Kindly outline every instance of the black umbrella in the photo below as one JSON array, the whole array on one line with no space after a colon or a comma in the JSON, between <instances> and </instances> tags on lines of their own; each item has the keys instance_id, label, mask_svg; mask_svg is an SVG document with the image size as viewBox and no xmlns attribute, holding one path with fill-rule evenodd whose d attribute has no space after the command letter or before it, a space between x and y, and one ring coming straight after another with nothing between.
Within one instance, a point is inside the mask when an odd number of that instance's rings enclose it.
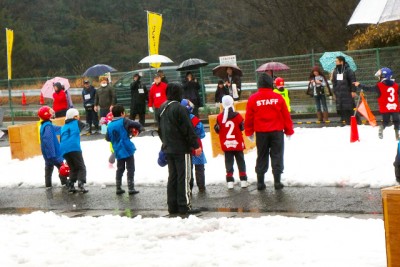
<instances>
[{"instance_id":1,"label":"black umbrella","mask_svg":"<svg viewBox=\"0 0 400 267\"><path fill-rule=\"evenodd\" d=\"M106 74L104 73L113 72L117 70L108 65L102 64L97 64L87 69L82 75L83 76L88 76L86 77L95 76L100 76Z\"/></svg>"},{"instance_id":2,"label":"black umbrella","mask_svg":"<svg viewBox=\"0 0 400 267\"><path fill-rule=\"evenodd\" d=\"M213 69L213 75L223 79L226 77L227 77L227 68L231 68L233 73L231 74L234 76L243 76L242 70L237 66L236 65L228 64L224 64L218 66Z\"/></svg>"},{"instance_id":3,"label":"black umbrella","mask_svg":"<svg viewBox=\"0 0 400 267\"><path fill-rule=\"evenodd\" d=\"M209 64L205 61L201 59L195 58L191 58L186 60L181 63L180 64L176 70L179 71L184 71L197 69L204 66L208 65Z\"/></svg>"}]
</instances>

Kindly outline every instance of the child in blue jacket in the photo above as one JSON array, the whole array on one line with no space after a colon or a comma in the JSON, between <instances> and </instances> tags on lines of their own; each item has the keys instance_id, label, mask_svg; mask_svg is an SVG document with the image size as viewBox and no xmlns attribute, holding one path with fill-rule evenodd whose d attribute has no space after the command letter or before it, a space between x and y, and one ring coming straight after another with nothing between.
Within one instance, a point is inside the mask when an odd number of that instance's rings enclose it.
<instances>
[{"instance_id":1,"label":"child in blue jacket","mask_svg":"<svg viewBox=\"0 0 400 267\"><path fill-rule=\"evenodd\" d=\"M45 186L48 188L52 187L52 174L55 166L59 169L64 164L57 135L61 135L60 134L61 127L53 125L50 119L54 115L54 111L48 106L42 106L38 111L38 117L42 120L40 128L40 142L42 154L45 161ZM59 175L60 180L62 185L67 185L68 181L66 176Z\"/></svg>"},{"instance_id":2,"label":"child in blue jacket","mask_svg":"<svg viewBox=\"0 0 400 267\"><path fill-rule=\"evenodd\" d=\"M200 192L204 192L206 188L205 187L205 169L204 165L207 163L204 152L203 150L200 156L196 156L192 154L192 172L190 184L191 190L194 184L193 173L193 164L195 169L195 173L196 183ZM205 136L204 126L203 125L199 118L192 114L194 107L193 103L189 99L184 99L181 101L181 105L185 106L189 113L190 118L196 134L198 138L198 142L201 148L203 148L201 138L202 140Z\"/></svg>"},{"instance_id":3,"label":"child in blue jacket","mask_svg":"<svg viewBox=\"0 0 400 267\"><path fill-rule=\"evenodd\" d=\"M83 186L86 182L86 167L84 161L80 144L80 134L81 130L85 127L85 124L79 120L80 118L79 113L77 109L72 108L67 111L65 125L61 129L60 147L62 154L70 168L70 172L69 193L75 193L76 191L74 185L77 180L78 182L78 187L81 193L86 193L89 191Z\"/></svg>"},{"instance_id":4,"label":"child in blue jacket","mask_svg":"<svg viewBox=\"0 0 400 267\"><path fill-rule=\"evenodd\" d=\"M129 136L134 129L138 130L139 132L143 129L141 124L132 120L125 118L125 110L123 106L119 105L116 105L112 107L113 120L108 124L106 136L106 140L112 143L112 147L117 161L116 182L116 194L119 195L126 193L121 187L122 183L122 179L125 169L127 169L127 173L128 191L129 195L140 193L134 188L134 178L135 166L134 159L135 145L130 140Z\"/></svg>"}]
</instances>

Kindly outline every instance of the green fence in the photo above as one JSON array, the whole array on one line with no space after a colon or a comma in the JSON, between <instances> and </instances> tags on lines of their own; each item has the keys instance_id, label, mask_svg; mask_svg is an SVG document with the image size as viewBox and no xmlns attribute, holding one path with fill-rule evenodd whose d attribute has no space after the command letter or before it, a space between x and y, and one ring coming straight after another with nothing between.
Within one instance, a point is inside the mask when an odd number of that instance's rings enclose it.
<instances>
[{"instance_id":1,"label":"green fence","mask_svg":"<svg viewBox=\"0 0 400 267\"><path fill-rule=\"evenodd\" d=\"M237 61L237 65L243 70L242 83L256 83L257 79L256 68L267 62L274 61L282 62L290 67L290 70L277 73L277 75L281 76L288 82L307 81L310 73L313 66L319 65L319 59L323 53L312 53L303 55L245 60L241 60ZM367 84L375 82L374 77L375 72L380 68L385 66L391 68L395 75L400 72L400 46L394 47L370 49L353 51L345 51L345 53L353 57L358 67L356 74L357 80ZM313 105L313 100L304 94L305 89L301 92L301 88L291 89L289 86L292 96L292 104L298 107L293 110L311 110ZM40 88L49 77L18 79L12 80L12 87L20 89L35 89ZM216 84L219 78L212 76L212 69L219 63L210 63L209 65L194 72L195 75L199 80L202 85L207 85ZM71 82L71 87L81 88L82 84L82 80L80 76L68 76ZM119 72L111 74L114 83L127 72ZM0 89L7 89L7 80L0 80ZM367 98L371 103L374 108L376 105L376 100L367 94ZM210 92L206 102L212 102L212 97ZM0 94L1 99L7 98L6 94ZM174 75L174 77L183 77Z\"/></svg>"}]
</instances>

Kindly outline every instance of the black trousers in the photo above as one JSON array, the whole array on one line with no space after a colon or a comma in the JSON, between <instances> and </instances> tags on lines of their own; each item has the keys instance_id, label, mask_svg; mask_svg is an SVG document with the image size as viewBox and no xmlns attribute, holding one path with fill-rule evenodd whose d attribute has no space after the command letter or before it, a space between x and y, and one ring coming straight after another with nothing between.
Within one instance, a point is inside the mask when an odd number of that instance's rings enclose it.
<instances>
[{"instance_id":1,"label":"black trousers","mask_svg":"<svg viewBox=\"0 0 400 267\"><path fill-rule=\"evenodd\" d=\"M246 169L244 155L243 151L224 151L225 157L226 178L227 182L233 182L234 180L233 176L234 168L233 169L235 158L237 163L239 171L240 180L247 180Z\"/></svg>"},{"instance_id":2,"label":"black trousers","mask_svg":"<svg viewBox=\"0 0 400 267\"><path fill-rule=\"evenodd\" d=\"M184 213L191 209L191 191L190 187L191 173L191 154L167 154L168 169L169 173L167 189L167 199L168 209L169 213L178 213L176 212Z\"/></svg>"},{"instance_id":3,"label":"black trousers","mask_svg":"<svg viewBox=\"0 0 400 267\"><path fill-rule=\"evenodd\" d=\"M90 125L91 126L92 124L97 127L99 126L99 121L97 113L92 109L85 109L86 115L86 123Z\"/></svg>"},{"instance_id":4,"label":"black trousers","mask_svg":"<svg viewBox=\"0 0 400 267\"><path fill-rule=\"evenodd\" d=\"M346 125L350 125L351 116L355 113L354 112L353 110L341 110L339 111L338 112L339 116L340 114L340 119L341 121L345 121Z\"/></svg>"},{"instance_id":5,"label":"black trousers","mask_svg":"<svg viewBox=\"0 0 400 267\"><path fill-rule=\"evenodd\" d=\"M198 164L196 165L192 164L191 176L190 183L190 188L192 191L194 184L194 176L195 176L197 187L200 189L204 189L205 187L205 168L204 164ZM193 177L193 166L195 170L195 174Z\"/></svg>"},{"instance_id":6,"label":"black trousers","mask_svg":"<svg viewBox=\"0 0 400 267\"><path fill-rule=\"evenodd\" d=\"M399 113L397 112L392 112L388 113L382 113L383 124L382 124L384 128L388 126L390 122L390 119L391 117L394 125L394 129L399 130L399 126L400 122L399 117Z\"/></svg>"},{"instance_id":7,"label":"black trousers","mask_svg":"<svg viewBox=\"0 0 400 267\"><path fill-rule=\"evenodd\" d=\"M46 161L45 166L45 186L47 187L51 187L52 185L52 176L54 168L54 166L58 169L60 169L61 165L61 163L55 164L47 163ZM59 176L60 180L62 185L66 184L67 180L67 177L60 175Z\"/></svg>"},{"instance_id":8,"label":"black trousers","mask_svg":"<svg viewBox=\"0 0 400 267\"><path fill-rule=\"evenodd\" d=\"M117 162L116 179L121 182L122 178L126 168L127 172L127 179L130 180L131 178L132 182L134 178L135 166L135 162L133 154L132 156L125 158L121 159L117 159Z\"/></svg>"},{"instance_id":9,"label":"black trousers","mask_svg":"<svg viewBox=\"0 0 400 267\"><path fill-rule=\"evenodd\" d=\"M269 163L269 158L271 158L272 172L274 176L279 175L283 172L284 168L284 158L283 160L284 152L284 133L281 131L276 131L272 132L256 132L257 157L255 170L258 175L264 175L268 171Z\"/></svg>"},{"instance_id":10,"label":"black trousers","mask_svg":"<svg viewBox=\"0 0 400 267\"><path fill-rule=\"evenodd\" d=\"M55 113L55 118L65 117L66 115L67 109L63 110L60 111L56 112Z\"/></svg>"},{"instance_id":11,"label":"black trousers","mask_svg":"<svg viewBox=\"0 0 400 267\"><path fill-rule=\"evenodd\" d=\"M143 127L145 123L145 105L141 105L135 104L137 105L131 106L130 118L131 120L135 120L137 115L139 116L139 122Z\"/></svg>"},{"instance_id":12,"label":"black trousers","mask_svg":"<svg viewBox=\"0 0 400 267\"><path fill-rule=\"evenodd\" d=\"M86 183L86 168L82 154L82 152L76 151L75 152L71 152L64 154L64 157L68 164L70 168L70 178L69 180L74 183L78 181L82 183Z\"/></svg>"}]
</instances>

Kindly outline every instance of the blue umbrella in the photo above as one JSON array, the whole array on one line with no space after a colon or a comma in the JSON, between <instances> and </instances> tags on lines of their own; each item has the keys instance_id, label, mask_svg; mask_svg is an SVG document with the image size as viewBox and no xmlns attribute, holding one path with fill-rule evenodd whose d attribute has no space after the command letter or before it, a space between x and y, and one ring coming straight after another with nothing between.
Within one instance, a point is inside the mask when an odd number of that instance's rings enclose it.
<instances>
[{"instance_id":1,"label":"blue umbrella","mask_svg":"<svg viewBox=\"0 0 400 267\"><path fill-rule=\"evenodd\" d=\"M106 74L104 73L113 72L117 70L108 65L102 64L97 64L87 69L82 75L83 76L89 76L87 77L94 76L100 76Z\"/></svg>"},{"instance_id":2,"label":"blue umbrella","mask_svg":"<svg viewBox=\"0 0 400 267\"><path fill-rule=\"evenodd\" d=\"M336 67L336 65L335 61L337 56L343 56L350 67L353 71L357 71L357 67L352 57L345 54L341 52L337 51L338 52L325 52L319 60L322 66L325 71L330 72Z\"/></svg>"}]
</instances>

